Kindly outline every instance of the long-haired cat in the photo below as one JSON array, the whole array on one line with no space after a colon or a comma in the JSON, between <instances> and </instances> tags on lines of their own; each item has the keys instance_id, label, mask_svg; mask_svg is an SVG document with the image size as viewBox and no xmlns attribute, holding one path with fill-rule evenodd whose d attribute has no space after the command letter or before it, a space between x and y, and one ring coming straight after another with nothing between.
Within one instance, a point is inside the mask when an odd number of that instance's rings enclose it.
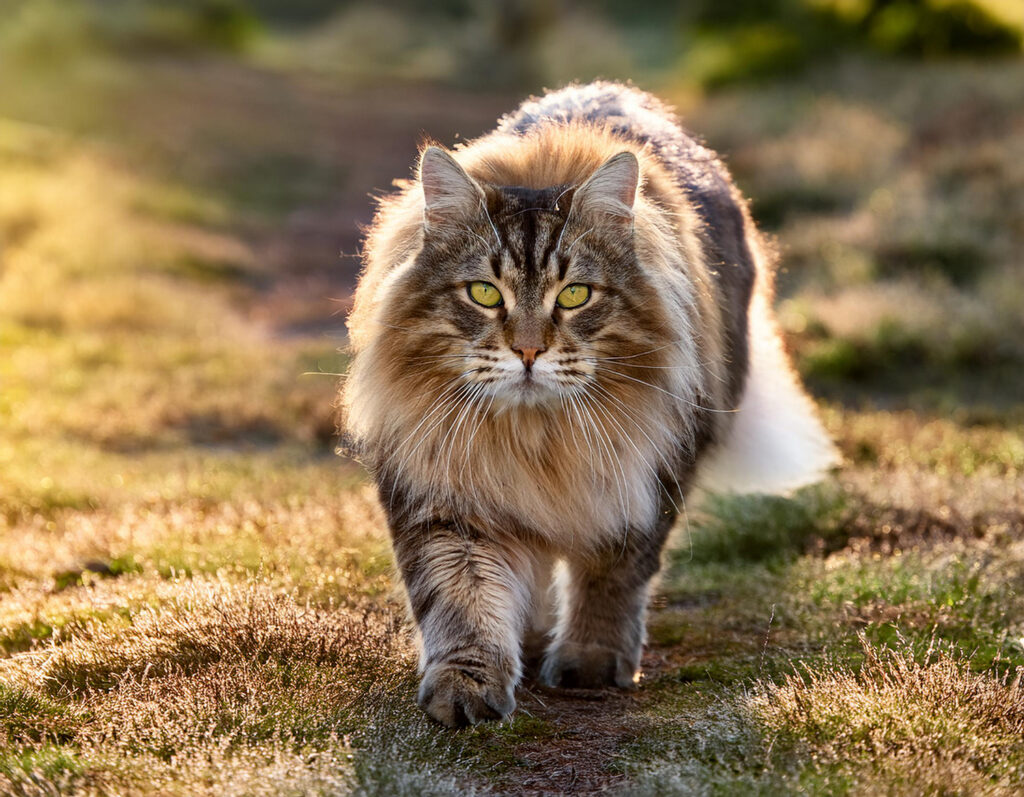
<instances>
[{"instance_id":1,"label":"long-haired cat","mask_svg":"<svg viewBox=\"0 0 1024 797\"><path fill-rule=\"evenodd\" d=\"M659 567L660 551L691 486L764 492L788 489L818 478L835 460L834 450L787 361L771 314L772 270L745 205L717 157L686 134L670 111L651 95L615 83L571 87L526 102L491 133L450 152L432 145L421 153L417 178L382 202L366 241L365 264L349 323L354 359L342 393L347 433L376 482L421 643L419 702L431 717L449 726L505 717L515 708L514 689L525 667L537 666L540 680L554 686L630 688L637 682L649 585Z\"/></svg>"}]
</instances>

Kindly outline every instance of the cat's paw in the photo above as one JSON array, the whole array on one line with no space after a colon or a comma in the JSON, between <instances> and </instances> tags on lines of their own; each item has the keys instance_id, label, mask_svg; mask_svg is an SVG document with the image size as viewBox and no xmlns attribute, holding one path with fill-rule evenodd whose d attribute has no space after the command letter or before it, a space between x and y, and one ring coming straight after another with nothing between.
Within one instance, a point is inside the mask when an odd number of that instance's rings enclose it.
<instances>
[{"instance_id":1,"label":"cat's paw","mask_svg":"<svg viewBox=\"0 0 1024 797\"><path fill-rule=\"evenodd\" d=\"M472 668L439 662L428 666L423 676L418 695L418 703L430 717L448 727L453 728L506 718L515 708L514 685L511 679L489 669Z\"/></svg>"},{"instance_id":2,"label":"cat's paw","mask_svg":"<svg viewBox=\"0 0 1024 797\"><path fill-rule=\"evenodd\" d=\"M615 649L599 645L563 642L554 646L546 655L541 671L541 682L548 686L555 687L588 689L612 686L624 689L634 689L637 683L639 655L627 655Z\"/></svg>"}]
</instances>

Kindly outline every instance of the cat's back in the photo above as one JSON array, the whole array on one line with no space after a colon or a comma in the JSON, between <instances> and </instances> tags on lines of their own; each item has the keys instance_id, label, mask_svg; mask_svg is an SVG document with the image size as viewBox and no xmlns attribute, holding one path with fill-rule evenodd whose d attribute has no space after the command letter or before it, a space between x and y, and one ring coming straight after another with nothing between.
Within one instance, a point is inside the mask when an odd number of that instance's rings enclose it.
<instances>
[{"instance_id":1,"label":"cat's back","mask_svg":"<svg viewBox=\"0 0 1024 797\"><path fill-rule=\"evenodd\" d=\"M526 135L544 126L584 123L608 129L621 139L647 147L669 172L706 224L727 226L736 233L738 198L727 171L715 153L686 131L678 118L667 105L653 95L631 86L613 82L599 81L583 85L572 85L526 101L516 110L500 120L497 132Z\"/></svg>"}]
</instances>

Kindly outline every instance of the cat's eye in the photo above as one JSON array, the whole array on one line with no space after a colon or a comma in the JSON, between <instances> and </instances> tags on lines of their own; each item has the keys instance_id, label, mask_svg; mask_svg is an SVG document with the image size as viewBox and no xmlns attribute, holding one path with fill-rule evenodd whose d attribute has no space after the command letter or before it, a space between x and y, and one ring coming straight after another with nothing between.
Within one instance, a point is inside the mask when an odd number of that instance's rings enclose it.
<instances>
[{"instance_id":1,"label":"cat's eye","mask_svg":"<svg viewBox=\"0 0 1024 797\"><path fill-rule=\"evenodd\" d=\"M475 281L468 284L468 293L473 302L485 307L495 307L503 304L503 299L501 294L497 287L488 282L480 281Z\"/></svg>"},{"instance_id":2,"label":"cat's eye","mask_svg":"<svg viewBox=\"0 0 1024 797\"><path fill-rule=\"evenodd\" d=\"M572 309L580 307L587 303L591 294L590 286L578 283L574 283L567 286L559 293L556 302L558 306L564 309Z\"/></svg>"}]
</instances>

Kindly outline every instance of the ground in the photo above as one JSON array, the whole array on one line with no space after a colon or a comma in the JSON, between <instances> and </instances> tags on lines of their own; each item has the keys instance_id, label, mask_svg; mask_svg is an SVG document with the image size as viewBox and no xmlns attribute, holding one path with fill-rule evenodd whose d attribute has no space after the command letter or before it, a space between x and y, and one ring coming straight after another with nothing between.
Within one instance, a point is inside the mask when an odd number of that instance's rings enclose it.
<instances>
[{"instance_id":1,"label":"ground","mask_svg":"<svg viewBox=\"0 0 1024 797\"><path fill-rule=\"evenodd\" d=\"M829 481L788 498L693 496L670 547L652 605L643 680L637 692L556 692L526 683L512 721L452 733L433 725L415 708L415 659L382 518L358 465L335 455L334 397L345 366L343 318L357 270L358 228L372 213L371 193L407 175L420 139L450 144L488 129L520 96L400 82L355 88L315 74L213 55L171 53L135 57L130 75L97 52L34 70L29 88L8 63L0 80L0 792L19 794L591 793L1019 793L1024 787L1024 282L1024 70L1019 63L921 65L844 62L814 74L702 96L658 86L725 157L780 252L779 311L790 346L845 460Z\"/></svg>"}]
</instances>

